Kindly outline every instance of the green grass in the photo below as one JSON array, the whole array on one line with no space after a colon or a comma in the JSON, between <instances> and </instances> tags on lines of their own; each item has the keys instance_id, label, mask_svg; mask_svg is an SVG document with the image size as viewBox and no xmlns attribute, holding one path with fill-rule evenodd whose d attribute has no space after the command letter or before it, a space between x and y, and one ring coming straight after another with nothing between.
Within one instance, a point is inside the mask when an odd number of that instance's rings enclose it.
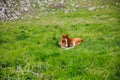
<instances>
[{"instance_id":1,"label":"green grass","mask_svg":"<svg viewBox=\"0 0 120 80\"><path fill-rule=\"evenodd\" d=\"M83 10L78 12L72 13L62 14L62 13L55 15L41 17L40 19L25 20L21 21L8 22L4 22L0 23L0 75L0 79L3 80L118 80L120 77L120 34L120 17L119 13L115 11L117 10L112 9L110 10L105 10L91 11ZM58 43L61 39L61 35L66 33L70 35L72 37L80 37L84 39L84 43L75 48L68 50L61 49L58 45Z\"/></svg>"}]
</instances>

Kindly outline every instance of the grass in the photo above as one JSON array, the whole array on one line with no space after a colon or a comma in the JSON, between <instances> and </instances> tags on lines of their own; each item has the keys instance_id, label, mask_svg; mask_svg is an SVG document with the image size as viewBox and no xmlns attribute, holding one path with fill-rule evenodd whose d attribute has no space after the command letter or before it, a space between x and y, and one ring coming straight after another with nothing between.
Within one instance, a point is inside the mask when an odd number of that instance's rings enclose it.
<instances>
[{"instance_id":1,"label":"grass","mask_svg":"<svg viewBox=\"0 0 120 80\"><path fill-rule=\"evenodd\" d=\"M118 80L120 77L120 60L119 62L120 56L120 25L120 16L118 11L117 13L115 9L107 10L103 10L105 9L101 10L95 11L90 11L84 10L77 12L64 14L60 13L56 15L44 16L39 19L26 20L10 22L4 22L0 23L0 36L1 34L0 41L0 79L3 80ZM66 33L70 35L72 37L80 37L84 39L84 43L75 48L68 50L61 49L58 45L58 43L61 39L61 35Z\"/></svg>"}]
</instances>

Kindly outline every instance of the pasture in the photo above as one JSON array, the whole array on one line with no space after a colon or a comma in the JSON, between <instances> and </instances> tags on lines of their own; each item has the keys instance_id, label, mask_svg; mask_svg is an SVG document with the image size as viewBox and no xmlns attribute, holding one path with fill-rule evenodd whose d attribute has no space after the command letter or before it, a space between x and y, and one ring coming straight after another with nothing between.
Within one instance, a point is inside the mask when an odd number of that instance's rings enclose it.
<instances>
[{"instance_id":1,"label":"pasture","mask_svg":"<svg viewBox=\"0 0 120 80\"><path fill-rule=\"evenodd\" d=\"M82 10L72 13L61 13L53 15L45 16L40 17L42 18L36 19L32 19L20 20L12 22L0 22L0 79L3 80L116 80L120 79L120 24L120 17L119 12L115 9L102 9L94 11ZM84 42L78 46L78 47L67 50L65 50L59 47L58 44L61 38L62 34L69 34L71 38L72 37L78 37L83 38Z\"/></svg>"}]
</instances>

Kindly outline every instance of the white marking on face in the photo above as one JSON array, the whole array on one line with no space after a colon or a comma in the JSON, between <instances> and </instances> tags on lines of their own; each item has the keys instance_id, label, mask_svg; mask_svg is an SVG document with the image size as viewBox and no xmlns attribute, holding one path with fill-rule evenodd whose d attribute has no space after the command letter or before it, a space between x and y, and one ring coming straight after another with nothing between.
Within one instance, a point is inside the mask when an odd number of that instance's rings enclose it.
<instances>
[{"instance_id":1,"label":"white marking on face","mask_svg":"<svg viewBox=\"0 0 120 80\"><path fill-rule=\"evenodd\" d=\"M65 39L66 45L64 46L68 47L68 43L67 39Z\"/></svg>"}]
</instances>

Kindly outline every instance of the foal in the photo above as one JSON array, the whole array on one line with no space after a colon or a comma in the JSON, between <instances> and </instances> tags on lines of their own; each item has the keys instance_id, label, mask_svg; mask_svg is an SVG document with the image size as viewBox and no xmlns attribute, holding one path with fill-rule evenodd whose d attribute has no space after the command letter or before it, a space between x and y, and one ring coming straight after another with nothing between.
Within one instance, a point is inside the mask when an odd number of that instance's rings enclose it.
<instances>
[{"instance_id":1,"label":"foal","mask_svg":"<svg viewBox=\"0 0 120 80\"><path fill-rule=\"evenodd\" d=\"M64 34L63 36L62 34L62 39L59 43L60 47L62 48L66 48L75 47L79 45L79 44L83 42L83 39L79 38L69 38L69 35L68 34Z\"/></svg>"}]
</instances>

